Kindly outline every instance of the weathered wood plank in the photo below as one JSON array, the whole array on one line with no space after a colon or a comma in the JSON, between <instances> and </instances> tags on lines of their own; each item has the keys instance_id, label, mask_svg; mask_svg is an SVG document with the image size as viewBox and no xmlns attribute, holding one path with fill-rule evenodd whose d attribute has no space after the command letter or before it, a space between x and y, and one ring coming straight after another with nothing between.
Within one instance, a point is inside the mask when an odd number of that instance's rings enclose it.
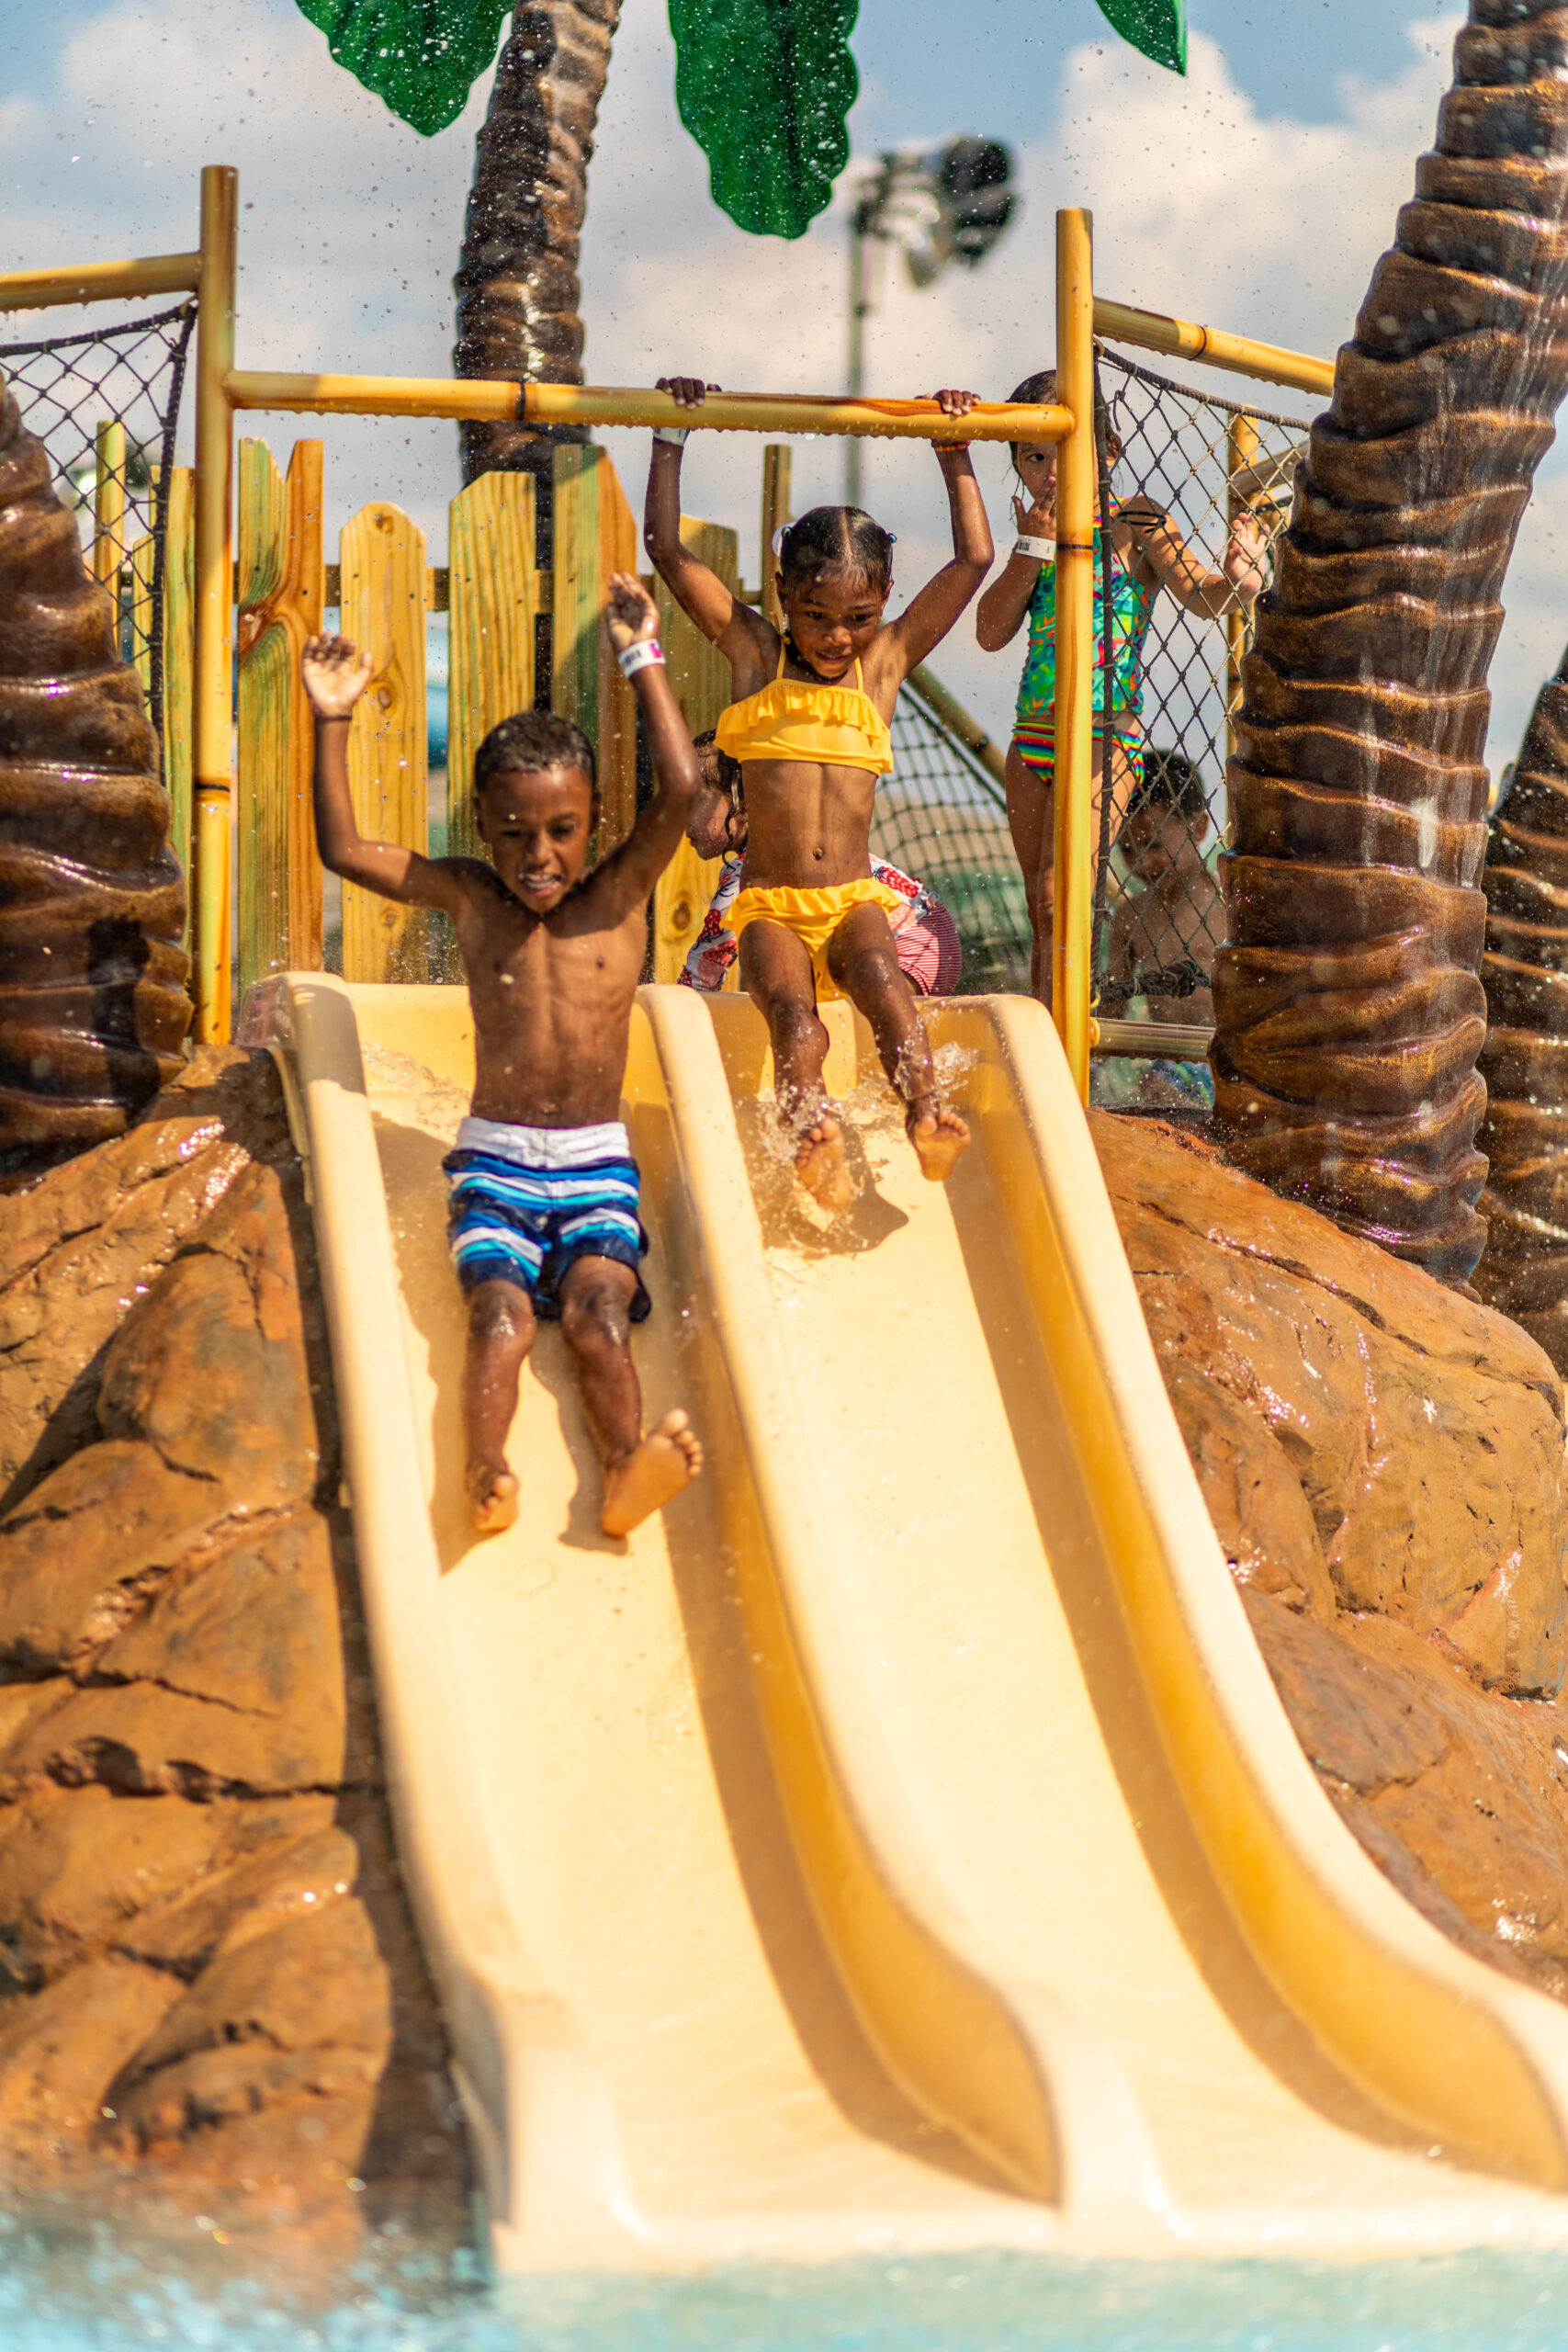
<instances>
[{"instance_id":1,"label":"weathered wood plank","mask_svg":"<svg viewBox=\"0 0 1568 2352\"><path fill-rule=\"evenodd\" d=\"M551 656L551 708L579 725L597 749L599 731L599 639L602 604L601 548L599 521L601 450L586 446L568 444L554 452L554 549Z\"/></svg>"},{"instance_id":2,"label":"weathered wood plank","mask_svg":"<svg viewBox=\"0 0 1568 2352\"><path fill-rule=\"evenodd\" d=\"M322 888L310 809L311 723L299 675L299 653L307 638L321 628L324 591L321 442L297 443L285 481L265 442L245 440L238 450L238 695L239 698L237 979L241 991L274 971L320 967L322 956Z\"/></svg>"},{"instance_id":3,"label":"weathered wood plank","mask_svg":"<svg viewBox=\"0 0 1568 2352\"><path fill-rule=\"evenodd\" d=\"M195 598L194 469L175 468L159 484L165 522L163 688L164 779L171 801L171 838L175 852L189 877L191 849Z\"/></svg>"},{"instance_id":4,"label":"weathered wood plank","mask_svg":"<svg viewBox=\"0 0 1568 2352\"><path fill-rule=\"evenodd\" d=\"M355 713L348 743L349 781L356 819L363 834L427 853L428 833L424 577L426 539L410 517L389 503L375 501L349 521L340 537L343 633L370 653L372 679ZM347 883L344 887L344 975L352 981L423 980L428 975L428 929L423 910L402 907Z\"/></svg>"},{"instance_id":5,"label":"weathered wood plank","mask_svg":"<svg viewBox=\"0 0 1568 2352\"><path fill-rule=\"evenodd\" d=\"M480 741L501 719L534 707L538 574L535 567L536 491L530 475L494 471L478 478L450 506L450 662L446 844L449 854L481 854L472 803L473 760Z\"/></svg>"},{"instance_id":6,"label":"weathered wood plank","mask_svg":"<svg viewBox=\"0 0 1568 2352\"><path fill-rule=\"evenodd\" d=\"M660 612L660 632L671 686L694 736L712 728L730 698L729 663L684 615L660 579L654 591ZM655 888L652 974L657 981L675 982L701 925L721 870L720 859L702 860L683 839ZM735 531L683 514L681 521L682 541L733 589L739 589L739 540Z\"/></svg>"},{"instance_id":7,"label":"weathered wood plank","mask_svg":"<svg viewBox=\"0 0 1568 2352\"><path fill-rule=\"evenodd\" d=\"M599 729L595 738L601 801L596 854L602 857L627 836L635 820L637 787L637 707L635 690L622 673L604 626L603 612L608 579L615 571L636 575L638 568L637 524L607 453L598 452L599 610L596 630L599 673Z\"/></svg>"}]
</instances>

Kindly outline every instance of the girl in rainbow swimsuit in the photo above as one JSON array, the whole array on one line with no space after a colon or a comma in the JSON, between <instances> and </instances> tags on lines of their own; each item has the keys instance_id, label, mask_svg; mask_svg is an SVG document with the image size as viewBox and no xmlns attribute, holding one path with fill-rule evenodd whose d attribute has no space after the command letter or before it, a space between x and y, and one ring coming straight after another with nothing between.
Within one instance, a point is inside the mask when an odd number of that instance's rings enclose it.
<instances>
[{"instance_id":1,"label":"girl in rainbow swimsuit","mask_svg":"<svg viewBox=\"0 0 1568 2352\"><path fill-rule=\"evenodd\" d=\"M951 628L985 578L994 549L966 446L936 446L952 510L954 557L890 624L884 617L892 585L890 536L858 508L818 507L790 526L781 540L778 588L785 632L743 603L681 542L682 428L656 430L645 514L645 543L655 566L689 617L729 661L736 700L720 717L716 744L743 766L747 826L744 884L729 910L744 986L767 1020L773 1047L776 1097L803 1186L826 1208L843 1208L853 1196L840 1121L822 1085L829 1035L816 1010L819 998L844 994L868 1020L887 1077L906 1104L906 1128L926 1177L943 1182L970 1141L964 1122L940 1097L929 1044L889 925L905 902L870 870L869 834L876 779L893 767L889 725L902 681ZM662 379L680 405L696 407L709 389L698 379ZM976 396L949 390L935 395L946 414L964 415Z\"/></svg>"},{"instance_id":2,"label":"girl in rainbow swimsuit","mask_svg":"<svg viewBox=\"0 0 1568 2352\"><path fill-rule=\"evenodd\" d=\"M1013 465L1025 494L1011 501L1019 534L1006 565L980 599L976 614L977 642L988 652L1007 647L1028 618L1029 636L1006 775L1009 824L1022 873L1033 939L1031 982L1035 995L1049 1003L1053 905L1055 685L1055 596L1056 447L1053 444L1011 444ZM1140 496L1113 503L1111 520L1111 672L1108 696L1104 662L1103 533L1098 512L1094 533L1093 675L1095 831L1098 837L1105 738L1111 738L1111 838L1115 840L1142 763L1143 645L1156 596L1163 590L1188 612L1216 620L1253 601L1264 586L1264 539L1249 515L1236 520L1220 571L1206 571L1155 501ZM1031 375L1010 397L1016 401L1055 402L1055 370ZM1122 454L1117 436L1107 429L1107 452L1112 466Z\"/></svg>"}]
</instances>

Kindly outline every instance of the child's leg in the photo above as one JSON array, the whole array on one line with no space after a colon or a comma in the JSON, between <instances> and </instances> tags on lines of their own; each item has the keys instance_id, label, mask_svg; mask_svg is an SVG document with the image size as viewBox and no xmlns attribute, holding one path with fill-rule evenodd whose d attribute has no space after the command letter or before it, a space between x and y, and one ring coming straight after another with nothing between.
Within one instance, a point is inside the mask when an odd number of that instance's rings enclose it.
<instances>
[{"instance_id":1,"label":"child's leg","mask_svg":"<svg viewBox=\"0 0 1568 2352\"><path fill-rule=\"evenodd\" d=\"M604 1468L604 1496L600 1522L606 1534L624 1535L698 1475L703 1452L683 1409L671 1409L646 1438L641 1433L641 1391L630 1353L630 1307L638 1282L630 1267L609 1258L584 1256L570 1265L561 1286L561 1326L575 1363L585 1413Z\"/></svg>"},{"instance_id":2,"label":"child's leg","mask_svg":"<svg viewBox=\"0 0 1568 2352\"><path fill-rule=\"evenodd\" d=\"M826 1208L846 1206L855 1190L845 1163L841 1126L827 1105L821 1077L829 1043L828 1031L817 1013L810 958L800 939L782 925L761 919L748 925L741 937L741 980L768 1023L774 1057L775 1094L781 1118L797 1146L795 1167L806 1189Z\"/></svg>"},{"instance_id":3,"label":"child's leg","mask_svg":"<svg viewBox=\"0 0 1568 2352\"><path fill-rule=\"evenodd\" d=\"M885 913L874 904L854 907L835 933L828 953L829 968L835 981L869 1022L888 1080L908 1105L907 1128L927 1178L943 1182L970 1140L965 1123L941 1101L929 1041L911 990L898 963L896 943Z\"/></svg>"},{"instance_id":4,"label":"child's leg","mask_svg":"<svg viewBox=\"0 0 1568 2352\"><path fill-rule=\"evenodd\" d=\"M1026 763L1016 741L1010 745L1005 772L1007 812L1013 845L1021 871L1032 935L1031 993L1049 1006L1052 989L1052 928L1054 910L1054 791L1051 775Z\"/></svg>"},{"instance_id":5,"label":"child's leg","mask_svg":"<svg viewBox=\"0 0 1568 2352\"><path fill-rule=\"evenodd\" d=\"M480 1281L468 1293L468 1330L462 1394L462 1406L467 1457L466 1480L474 1528L480 1533L497 1532L515 1521L518 1510L518 1481L508 1466L505 1447L517 1400L521 1369L537 1333L532 1303L523 1289L502 1279Z\"/></svg>"}]
</instances>

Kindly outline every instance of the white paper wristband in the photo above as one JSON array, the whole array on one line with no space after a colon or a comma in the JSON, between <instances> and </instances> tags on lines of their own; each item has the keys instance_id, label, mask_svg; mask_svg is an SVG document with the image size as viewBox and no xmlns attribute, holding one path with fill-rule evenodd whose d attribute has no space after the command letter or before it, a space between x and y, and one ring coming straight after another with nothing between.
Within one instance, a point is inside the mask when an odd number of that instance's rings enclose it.
<instances>
[{"instance_id":1,"label":"white paper wristband","mask_svg":"<svg viewBox=\"0 0 1568 2352\"><path fill-rule=\"evenodd\" d=\"M1055 548L1055 540L1040 537L1021 534L1015 539L1013 552L1041 562L1054 561Z\"/></svg>"},{"instance_id":2,"label":"white paper wristband","mask_svg":"<svg viewBox=\"0 0 1568 2352\"><path fill-rule=\"evenodd\" d=\"M617 653L617 659L623 673L628 680L637 672L649 666L664 666L665 657L657 639L634 641Z\"/></svg>"},{"instance_id":3,"label":"white paper wristband","mask_svg":"<svg viewBox=\"0 0 1568 2352\"><path fill-rule=\"evenodd\" d=\"M691 428L661 424L653 428L654 440L664 442L677 447L683 447Z\"/></svg>"}]
</instances>

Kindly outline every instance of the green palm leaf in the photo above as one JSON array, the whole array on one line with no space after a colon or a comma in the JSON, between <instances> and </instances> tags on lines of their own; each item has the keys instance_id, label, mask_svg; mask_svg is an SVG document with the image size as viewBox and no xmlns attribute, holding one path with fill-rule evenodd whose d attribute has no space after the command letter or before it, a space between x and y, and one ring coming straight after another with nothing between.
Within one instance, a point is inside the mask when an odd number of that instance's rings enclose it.
<instances>
[{"instance_id":1,"label":"green palm leaf","mask_svg":"<svg viewBox=\"0 0 1568 2352\"><path fill-rule=\"evenodd\" d=\"M1102 13L1118 32L1146 57L1184 75L1187 65L1187 34L1184 0L1097 0Z\"/></svg>"},{"instance_id":2,"label":"green palm leaf","mask_svg":"<svg viewBox=\"0 0 1568 2352\"><path fill-rule=\"evenodd\" d=\"M414 130L427 137L449 126L462 111L474 82L495 60L502 20L513 0L298 0L304 15L326 34L332 57Z\"/></svg>"},{"instance_id":3,"label":"green palm leaf","mask_svg":"<svg viewBox=\"0 0 1568 2352\"><path fill-rule=\"evenodd\" d=\"M858 0L670 0L670 20L677 49L676 96L681 119L708 157L713 198L740 228L751 233L797 239L829 201L834 180L849 158L846 116L858 93L858 75L846 43L858 14Z\"/></svg>"}]
</instances>

